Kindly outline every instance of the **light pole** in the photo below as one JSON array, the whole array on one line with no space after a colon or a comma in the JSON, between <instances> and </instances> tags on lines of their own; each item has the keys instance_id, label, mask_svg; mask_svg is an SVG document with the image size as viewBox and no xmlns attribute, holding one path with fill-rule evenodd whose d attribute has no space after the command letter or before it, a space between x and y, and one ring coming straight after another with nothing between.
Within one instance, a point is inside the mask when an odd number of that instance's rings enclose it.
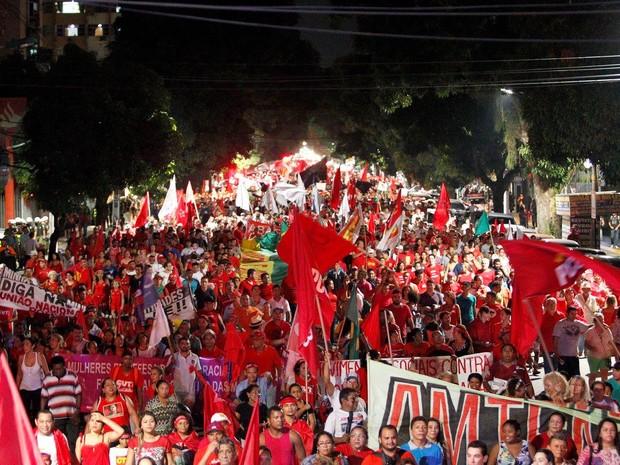
<instances>
[{"instance_id":1,"label":"light pole","mask_svg":"<svg viewBox=\"0 0 620 465\"><path fill-rule=\"evenodd\" d=\"M592 163L590 159L586 159L583 164L586 169L591 169L591 207L590 230L590 239L591 247L598 248L597 220L596 200L597 180L597 173L596 164Z\"/></svg>"}]
</instances>

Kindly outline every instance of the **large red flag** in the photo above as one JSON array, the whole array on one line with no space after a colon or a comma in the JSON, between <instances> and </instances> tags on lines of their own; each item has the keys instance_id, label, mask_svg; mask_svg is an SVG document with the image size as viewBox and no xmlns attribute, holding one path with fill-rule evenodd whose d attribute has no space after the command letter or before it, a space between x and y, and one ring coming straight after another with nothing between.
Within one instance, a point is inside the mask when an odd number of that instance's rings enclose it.
<instances>
[{"instance_id":1,"label":"large red flag","mask_svg":"<svg viewBox=\"0 0 620 465\"><path fill-rule=\"evenodd\" d=\"M147 224L150 213L150 201L149 192L147 192L141 204L140 211L134 222L134 228L139 228Z\"/></svg>"},{"instance_id":2,"label":"large red flag","mask_svg":"<svg viewBox=\"0 0 620 465\"><path fill-rule=\"evenodd\" d=\"M260 402L256 402L254 406L246 434L246 437L241 456L239 461L239 465L254 465L260 463L259 452L260 429L259 428L259 412Z\"/></svg>"},{"instance_id":3,"label":"large red flag","mask_svg":"<svg viewBox=\"0 0 620 465\"><path fill-rule=\"evenodd\" d=\"M446 187L444 182L442 183L440 195L436 208L434 216L433 225L434 228L440 231L443 231L450 218L450 201Z\"/></svg>"},{"instance_id":4,"label":"large red flag","mask_svg":"<svg viewBox=\"0 0 620 465\"><path fill-rule=\"evenodd\" d=\"M0 398L0 433L3 439L0 443L0 455L4 464L22 464L43 465L40 452L37 445L34 434L26 413L7 360L2 350L0 354L0 384L3 388L3 394Z\"/></svg>"},{"instance_id":5,"label":"large red flag","mask_svg":"<svg viewBox=\"0 0 620 465\"><path fill-rule=\"evenodd\" d=\"M350 242L341 237L336 231L328 229L322 226L317 222L302 214L297 214L290 229L294 228L296 222L299 229L303 230L305 240L308 244L311 251L311 255L316 263L315 267L321 275L328 271L335 263L350 253L356 250L356 246ZM278 254L283 261L294 267L294 257L299 253L299 249L294 245L293 233L287 232L282 238L277 248Z\"/></svg>"},{"instance_id":6,"label":"large red flag","mask_svg":"<svg viewBox=\"0 0 620 465\"><path fill-rule=\"evenodd\" d=\"M538 335L538 330L542 316L542 301L546 295L572 285L585 270L590 269L596 274L600 275L609 287L615 292L620 291L620 270L612 266L594 260L560 245L533 240L506 240L501 243L509 257L515 274L512 315L512 340L520 353L527 352Z\"/></svg>"},{"instance_id":7,"label":"large red flag","mask_svg":"<svg viewBox=\"0 0 620 465\"><path fill-rule=\"evenodd\" d=\"M534 240L501 241L501 243L509 257L511 264L515 271L515 278L521 285L521 293L524 298L537 295L543 295L551 293L572 285L580 274L587 269L591 269L595 274L600 275L609 287L615 292L620 291L620 270L610 265L592 259L578 252L573 251L561 245Z\"/></svg>"},{"instance_id":8,"label":"large red flag","mask_svg":"<svg viewBox=\"0 0 620 465\"><path fill-rule=\"evenodd\" d=\"M310 219L301 214L297 214L289 232L284 237L291 235L291 246L287 257L290 261L291 269L297 292L297 327L292 329L297 333L299 340L298 352L306 361L310 373L317 373L319 368L317 341L316 341L313 328L314 324L320 323L318 312L318 302L316 296L316 289L323 289L322 277L313 255L313 251L307 238L307 230L304 226L305 219L313 223ZM278 251L280 252L281 241ZM332 233L341 239L337 234Z\"/></svg>"},{"instance_id":9,"label":"large red flag","mask_svg":"<svg viewBox=\"0 0 620 465\"><path fill-rule=\"evenodd\" d=\"M334 179L332 183L332 192L330 202L330 207L335 210L339 210L340 200L340 191L342 187L341 173L340 166L334 175Z\"/></svg>"},{"instance_id":10,"label":"large red flag","mask_svg":"<svg viewBox=\"0 0 620 465\"><path fill-rule=\"evenodd\" d=\"M377 298L377 301L373 301L372 309L362 322L360 326L361 332L365 337L370 347L376 350L381 350L380 320L380 305Z\"/></svg>"}]
</instances>

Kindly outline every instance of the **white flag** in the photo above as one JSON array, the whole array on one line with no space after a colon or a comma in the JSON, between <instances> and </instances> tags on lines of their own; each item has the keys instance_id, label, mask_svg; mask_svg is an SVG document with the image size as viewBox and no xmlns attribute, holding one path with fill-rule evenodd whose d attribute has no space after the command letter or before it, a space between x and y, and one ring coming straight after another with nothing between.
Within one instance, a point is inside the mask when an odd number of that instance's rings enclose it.
<instances>
[{"instance_id":1,"label":"white flag","mask_svg":"<svg viewBox=\"0 0 620 465\"><path fill-rule=\"evenodd\" d=\"M348 197L345 192L345 195L343 196L341 204L338 213L338 217L341 218L341 221L347 221L350 215L350 209L349 204Z\"/></svg>"},{"instance_id":2,"label":"white flag","mask_svg":"<svg viewBox=\"0 0 620 465\"><path fill-rule=\"evenodd\" d=\"M198 217L198 210L195 197L191 183L191 181L188 181L185 198L186 204L192 203L195 209L195 212Z\"/></svg>"},{"instance_id":3,"label":"white flag","mask_svg":"<svg viewBox=\"0 0 620 465\"><path fill-rule=\"evenodd\" d=\"M171 222L175 221L178 202L176 192L176 179L174 175L173 175L164 201L158 215L159 220L163 222L167 220Z\"/></svg>"},{"instance_id":4,"label":"white flag","mask_svg":"<svg viewBox=\"0 0 620 465\"><path fill-rule=\"evenodd\" d=\"M149 345L151 347L155 347L158 345L162 338L169 337L171 333L170 334L170 329L167 316L166 315L161 300L157 300L155 307L155 314L151 332L150 336Z\"/></svg>"},{"instance_id":5,"label":"white flag","mask_svg":"<svg viewBox=\"0 0 620 465\"><path fill-rule=\"evenodd\" d=\"M320 214L321 210L321 206L322 204L320 195L317 187L315 182L312 187L311 199L312 203L312 209L315 213Z\"/></svg>"},{"instance_id":6,"label":"white flag","mask_svg":"<svg viewBox=\"0 0 620 465\"><path fill-rule=\"evenodd\" d=\"M272 190L269 187L264 194L261 203L264 208L270 213L274 214L278 214L279 212Z\"/></svg>"},{"instance_id":7,"label":"white flag","mask_svg":"<svg viewBox=\"0 0 620 465\"><path fill-rule=\"evenodd\" d=\"M244 178L239 178L239 181L237 190L237 194L235 202L236 206L246 211L251 211L249 195L248 191L244 183Z\"/></svg>"}]
</instances>

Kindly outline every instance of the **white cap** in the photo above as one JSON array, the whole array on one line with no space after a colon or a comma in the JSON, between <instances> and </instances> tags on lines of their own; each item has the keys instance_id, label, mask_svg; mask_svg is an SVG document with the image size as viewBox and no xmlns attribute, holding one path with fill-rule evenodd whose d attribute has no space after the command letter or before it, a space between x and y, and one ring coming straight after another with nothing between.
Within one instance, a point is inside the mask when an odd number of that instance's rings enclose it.
<instances>
[{"instance_id":1,"label":"white cap","mask_svg":"<svg viewBox=\"0 0 620 465\"><path fill-rule=\"evenodd\" d=\"M210 422L215 422L226 421L230 423L231 421L224 413L218 412L214 414L213 414L210 420Z\"/></svg>"}]
</instances>

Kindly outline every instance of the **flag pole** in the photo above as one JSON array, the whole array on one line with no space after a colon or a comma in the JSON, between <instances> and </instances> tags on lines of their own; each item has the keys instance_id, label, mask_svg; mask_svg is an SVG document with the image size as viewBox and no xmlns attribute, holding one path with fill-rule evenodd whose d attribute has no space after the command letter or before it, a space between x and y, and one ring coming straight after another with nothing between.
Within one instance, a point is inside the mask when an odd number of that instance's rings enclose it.
<instances>
[{"instance_id":1,"label":"flag pole","mask_svg":"<svg viewBox=\"0 0 620 465\"><path fill-rule=\"evenodd\" d=\"M323 339L325 347L325 350L328 351L329 347L326 334L325 333L325 328L323 316L321 310L320 303L318 299L318 295L316 293L315 296L315 301L317 308L317 309L319 316L321 327L323 335Z\"/></svg>"},{"instance_id":2,"label":"flag pole","mask_svg":"<svg viewBox=\"0 0 620 465\"><path fill-rule=\"evenodd\" d=\"M389 325L387 315L387 311L385 311L384 314L385 324L386 328L387 338L390 355L390 360L392 365L394 364L394 360L393 355L391 341L389 331Z\"/></svg>"},{"instance_id":3,"label":"flag pole","mask_svg":"<svg viewBox=\"0 0 620 465\"><path fill-rule=\"evenodd\" d=\"M524 301L528 310L530 317L539 336L540 341L543 352L543 356L548 362L548 366L553 369L551 370L556 372L555 367L552 359L543 337L540 326L534 312L534 310L531 305L529 298L525 298Z\"/></svg>"}]
</instances>

